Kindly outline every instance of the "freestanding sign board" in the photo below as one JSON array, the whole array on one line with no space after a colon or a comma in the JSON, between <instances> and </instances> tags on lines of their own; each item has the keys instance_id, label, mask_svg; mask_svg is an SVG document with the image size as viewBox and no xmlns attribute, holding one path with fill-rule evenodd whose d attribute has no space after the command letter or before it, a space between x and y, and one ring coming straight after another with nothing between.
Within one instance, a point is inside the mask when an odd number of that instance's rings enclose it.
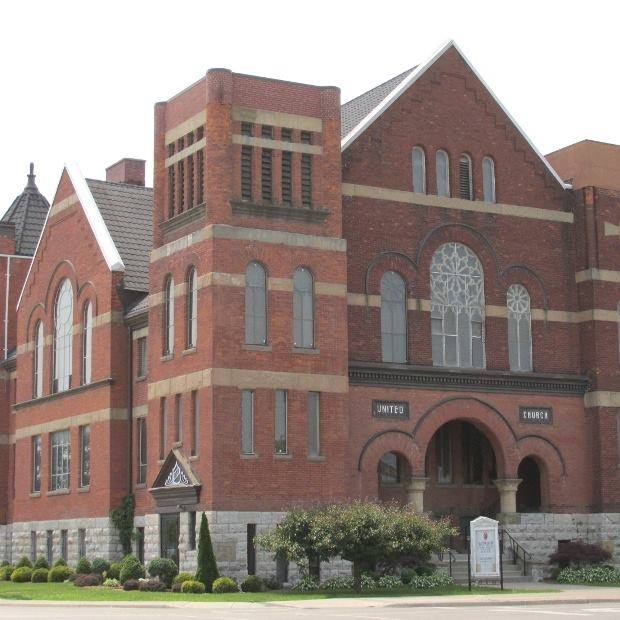
<instances>
[{"instance_id":1,"label":"freestanding sign board","mask_svg":"<svg viewBox=\"0 0 620 620\"><path fill-rule=\"evenodd\" d=\"M472 579L501 579L500 553L500 545L498 527L498 521L485 517L481 516L470 522L471 575Z\"/></svg>"}]
</instances>

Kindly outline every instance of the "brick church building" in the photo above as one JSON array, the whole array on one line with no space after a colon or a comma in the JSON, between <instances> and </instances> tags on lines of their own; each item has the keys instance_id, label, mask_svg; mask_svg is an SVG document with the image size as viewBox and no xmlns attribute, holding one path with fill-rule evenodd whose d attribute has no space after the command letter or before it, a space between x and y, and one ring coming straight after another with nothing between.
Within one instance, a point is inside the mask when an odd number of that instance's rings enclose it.
<instances>
[{"instance_id":1,"label":"brick church building","mask_svg":"<svg viewBox=\"0 0 620 620\"><path fill-rule=\"evenodd\" d=\"M0 560L42 554L75 562L80 555L118 557L122 550L108 514L128 496L135 498L135 553L147 560L164 554L191 570L196 562L196 514L207 511L219 566L226 575L286 573L286 568L253 547L253 536L275 524L287 507L356 498L400 501L437 516L448 515L464 530L469 519L482 514L500 518L511 535L541 563L565 539L582 538L620 551L620 147L587 140L543 157L456 46L451 42L428 60L342 105L338 88L294 83L214 69L171 99L155 104L154 188L145 187L144 160L124 159L106 169L106 180L85 179L75 164L63 168L51 207L38 191L32 169L25 189L0 221L0 310L3 315L0 418Z\"/></svg>"}]
</instances>

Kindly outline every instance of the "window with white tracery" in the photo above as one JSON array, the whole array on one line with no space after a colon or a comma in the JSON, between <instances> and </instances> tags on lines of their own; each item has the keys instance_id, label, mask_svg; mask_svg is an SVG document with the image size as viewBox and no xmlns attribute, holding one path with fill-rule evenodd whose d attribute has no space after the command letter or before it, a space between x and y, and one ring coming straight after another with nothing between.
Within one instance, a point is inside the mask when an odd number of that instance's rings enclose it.
<instances>
[{"instance_id":1,"label":"window with white tracery","mask_svg":"<svg viewBox=\"0 0 620 620\"><path fill-rule=\"evenodd\" d=\"M484 282L482 266L476 255L463 244L451 242L440 246L433 256L430 269L431 285L432 352L434 366L470 368L485 368L484 335Z\"/></svg>"},{"instance_id":2,"label":"window with white tracery","mask_svg":"<svg viewBox=\"0 0 620 620\"><path fill-rule=\"evenodd\" d=\"M509 287L507 295L508 327L509 355L510 367L511 371L532 371L532 349L531 324L530 297L526 288L520 284L514 284Z\"/></svg>"},{"instance_id":3,"label":"window with white tracery","mask_svg":"<svg viewBox=\"0 0 620 620\"><path fill-rule=\"evenodd\" d=\"M69 389L71 385L72 363L72 337L73 315L73 293L72 286L69 280L65 278L60 287L57 296L55 305L54 358L54 371L53 392L60 392Z\"/></svg>"}]
</instances>

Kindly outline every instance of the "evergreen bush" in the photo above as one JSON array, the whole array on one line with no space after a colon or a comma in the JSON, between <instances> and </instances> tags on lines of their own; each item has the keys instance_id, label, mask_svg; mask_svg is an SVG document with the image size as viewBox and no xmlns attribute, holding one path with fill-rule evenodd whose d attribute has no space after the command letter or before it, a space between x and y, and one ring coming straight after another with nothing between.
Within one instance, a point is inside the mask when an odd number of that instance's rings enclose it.
<instances>
[{"instance_id":1,"label":"evergreen bush","mask_svg":"<svg viewBox=\"0 0 620 620\"><path fill-rule=\"evenodd\" d=\"M181 587L181 592L185 593L200 594L205 594L205 586L202 582L198 581L192 579L182 582Z\"/></svg>"},{"instance_id":2,"label":"evergreen bush","mask_svg":"<svg viewBox=\"0 0 620 620\"><path fill-rule=\"evenodd\" d=\"M85 557L80 557L77 563L75 571L76 574L90 574L93 572L91 564L89 560Z\"/></svg>"},{"instance_id":3,"label":"evergreen bush","mask_svg":"<svg viewBox=\"0 0 620 620\"><path fill-rule=\"evenodd\" d=\"M26 556L22 556L16 565L15 568L20 568L24 567L33 568L32 563L28 557Z\"/></svg>"},{"instance_id":4,"label":"evergreen bush","mask_svg":"<svg viewBox=\"0 0 620 620\"><path fill-rule=\"evenodd\" d=\"M155 558L148 563L148 574L152 577L158 577L161 582L162 582L169 588L172 584L174 578L178 573L178 568L175 562L168 558Z\"/></svg>"},{"instance_id":5,"label":"evergreen bush","mask_svg":"<svg viewBox=\"0 0 620 620\"><path fill-rule=\"evenodd\" d=\"M220 577L214 580L212 584L212 593L229 593L238 592L239 590L238 584L231 578L224 576L225 577Z\"/></svg>"},{"instance_id":6,"label":"evergreen bush","mask_svg":"<svg viewBox=\"0 0 620 620\"><path fill-rule=\"evenodd\" d=\"M55 565L48 573L48 582L53 583L61 583L69 579L74 574L72 569L64 565Z\"/></svg>"},{"instance_id":7,"label":"evergreen bush","mask_svg":"<svg viewBox=\"0 0 620 620\"><path fill-rule=\"evenodd\" d=\"M241 586L241 590L244 592L261 592L266 589L262 578L256 575L249 575L242 581Z\"/></svg>"},{"instance_id":8,"label":"evergreen bush","mask_svg":"<svg viewBox=\"0 0 620 620\"><path fill-rule=\"evenodd\" d=\"M122 584L129 580L134 580L145 577L145 571L144 567L135 556L129 555L122 559L119 579Z\"/></svg>"},{"instance_id":9,"label":"evergreen bush","mask_svg":"<svg viewBox=\"0 0 620 620\"><path fill-rule=\"evenodd\" d=\"M99 586L103 584L103 578L100 574L92 573L89 574L77 573L73 584L77 587L84 587Z\"/></svg>"},{"instance_id":10,"label":"evergreen bush","mask_svg":"<svg viewBox=\"0 0 620 620\"><path fill-rule=\"evenodd\" d=\"M206 592L211 592L214 581L218 579L219 573L212 545L207 517L203 511L202 515L199 536L197 563L196 579L204 584Z\"/></svg>"},{"instance_id":11,"label":"evergreen bush","mask_svg":"<svg viewBox=\"0 0 620 620\"><path fill-rule=\"evenodd\" d=\"M30 582L32 578L32 568L27 566L22 566L17 568L12 572L11 577L11 581L15 583L23 583Z\"/></svg>"},{"instance_id":12,"label":"evergreen bush","mask_svg":"<svg viewBox=\"0 0 620 620\"><path fill-rule=\"evenodd\" d=\"M102 558L95 558L92 562L92 573L102 574L107 573L110 567L110 563L106 560Z\"/></svg>"},{"instance_id":13,"label":"evergreen bush","mask_svg":"<svg viewBox=\"0 0 620 620\"><path fill-rule=\"evenodd\" d=\"M40 568L35 568L32 572L31 579L32 583L46 583L48 579L48 575L49 571L47 568L42 567Z\"/></svg>"},{"instance_id":14,"label":"evergreen bush","mask_svg":"<svg viewBox=\"0 0 620 620\"><path fill-rule=\"evenodd\" d=\"M123 565L119 562L111 563L109 568L106 572L106 577L112 579L120 579L120 571Z\"/></svg>"},{"instance_id":15,"label":"evergreen bush","mask_svg":"<svg viewBox=\"0 0 620 620\"><path fill-rule=\"evenodd\" d=\"M42 568L49 569L49 565L46 558L41 555L37 557L35 562L33 566L33 569L38 569Z\"/></svg>"}]
</instances>

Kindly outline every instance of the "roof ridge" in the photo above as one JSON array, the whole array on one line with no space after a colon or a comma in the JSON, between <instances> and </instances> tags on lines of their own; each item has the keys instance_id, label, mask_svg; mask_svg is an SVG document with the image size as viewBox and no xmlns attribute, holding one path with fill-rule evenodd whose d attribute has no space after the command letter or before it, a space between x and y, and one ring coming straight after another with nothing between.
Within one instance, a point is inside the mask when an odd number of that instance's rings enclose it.
<instances>
[{"instance_id":1,"label":"roof ridge","mask_svg":"<svg viewBox=\"0 0 620 620\"><path fill-rule=\"evenodd\" d=\"M153 190L153 187L121 182L90 178L84 178L88 182L104 183L105 184L126 186L140 190Z\"/></svg>"}]
</instances>

